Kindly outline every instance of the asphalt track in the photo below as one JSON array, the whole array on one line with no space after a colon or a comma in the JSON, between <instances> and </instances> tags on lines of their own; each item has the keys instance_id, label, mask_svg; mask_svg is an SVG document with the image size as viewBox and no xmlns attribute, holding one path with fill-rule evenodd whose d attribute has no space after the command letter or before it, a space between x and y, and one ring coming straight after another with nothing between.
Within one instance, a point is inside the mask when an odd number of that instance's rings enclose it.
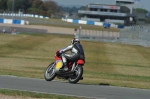
<instances>
[{"instance_id":1,"label":"asphalt track","mask_svg":"<svg viewBox=\"0 0 150 99\"><path fill-rule=\"evenodd\" d=\"M140 89L128 88L120 87L108 86L96 85L92 85L76 84L71 84L66 81L66 82L53 81L49 82L48 82L43 79L26 78L11 76L0 75L0 89L7 89L18 90L34 92L42 93L55 94L71 96L86 97L90 98L103 99L150 99L150 90Z\"/></svg>"}]
</instances>

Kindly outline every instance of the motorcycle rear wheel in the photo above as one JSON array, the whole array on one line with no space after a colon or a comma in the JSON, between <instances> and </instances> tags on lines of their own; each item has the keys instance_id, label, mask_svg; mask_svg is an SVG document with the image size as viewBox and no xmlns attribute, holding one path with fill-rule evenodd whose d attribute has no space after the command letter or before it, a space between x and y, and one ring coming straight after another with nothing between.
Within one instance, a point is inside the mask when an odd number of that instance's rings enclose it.
<instances>
[{"instance_id":1,"label":"motorcycle rear wheel","mask_svg":"<svg viewBox=\"0 0 150 99\"><path fill-rule=\"evenodd\" d=\"M53 65L55 64L53 63L49 65L46 69L44 75L45 80L48 81L52 81L56 76L55 71L53 67L55 67Z\"/></svg>"},{"instance_id":2,"label":"motorcycle rear wheel","mask_svg":"<svg viewBox=\"0 0 150 99\"><path fill-rule=\"evenodd\" d=\"M71 77L68 79L69 83L75 84L76 83L82 78L83 71L83 67L80 65L76 67L78 68L75 69L75 73L73 77Z\"/></svg>"}]
</instances>

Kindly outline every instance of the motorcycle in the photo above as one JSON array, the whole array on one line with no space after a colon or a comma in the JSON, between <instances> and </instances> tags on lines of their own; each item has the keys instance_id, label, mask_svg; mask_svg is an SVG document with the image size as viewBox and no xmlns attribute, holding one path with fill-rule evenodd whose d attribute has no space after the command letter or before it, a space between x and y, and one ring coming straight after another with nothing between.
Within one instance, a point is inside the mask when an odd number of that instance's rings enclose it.
<instances>
[{"instance_id":1,"label":"motorcycle","mask_svg":"<svg viewBox=\"0 0 150 99\"><path fill-rule=\"evenodd\" d=\"M79 80L83 80L83 76L82 78L83 72L84 60L80 59L75 62L70 62L72 61L67 60L68 71L64 71L62 67L63 67L63 62L61 56L62 55L58 55L59 51L60 53L62 49L57 51L56 50L55 58L55 62L51 63L46 69L45 72L44 77L46 81L51 81L56 77L60 79L64 79L70 81L68 82L73 84L77 83Z\"/></svg>"}]
</instances>

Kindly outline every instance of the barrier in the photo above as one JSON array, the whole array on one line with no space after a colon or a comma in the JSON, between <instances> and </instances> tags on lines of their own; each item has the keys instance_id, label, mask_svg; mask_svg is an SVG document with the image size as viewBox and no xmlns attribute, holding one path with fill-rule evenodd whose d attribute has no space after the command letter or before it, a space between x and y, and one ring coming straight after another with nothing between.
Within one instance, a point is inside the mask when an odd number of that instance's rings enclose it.
<instances>
[{"instance_id":1,"label":"barrier","mask_svg":"<svg viewBox=\"0 0 150 99\"><path fill-rule=\"evenodd\" d=\"M111 24L107 23L103 23L103 26L106 28L110 28L111 26Z\"/></svg>"},{"instance_id":2,"label":"barrier","mask_svg":"<svg viewBox=\"0 0 150 99\"><path fill-rule=\"evenodd\" d=\"M118 28L124 28L124 26L120 25L118 25Z\"/></svg>"},{"instance_id":3,"label":"barrier","mask_svg":"<svg viewBox=\"0 0 150 99\"><path fill-rule=\"evenodd\" d=\"M106 28L114 27L115 28L120 28L121 29L125 27L121 25L116 25L111 23L110 25L110 23L102 22L86 21L82 20L80 20L68 19L62 18L62 21L71 22L71 23L84 24L92 25L103 26Z\"/></svg>"},{"instance_id":4,"label":"barrier","mask_svg":"<svg viewBox=\"0 0 150 99\"><path fill-rule=\"evenodd\" d=\"M21 20L13 20L13 22L11 23L16 24L21 24Z\"/></svg>"},{"instance_id":5,"label":"barrier","mask_svg":"<svg viewBox=\"0 0 150 99\"><path fill-rule=\"evenodd\" d=\"M79 23L79 20L73 20L73 23Z\"/></svg>"},{"instance_id":6,"label":"barrier","mask_svg":"<svg viewBox=\"0 0 150 99\"><path fill-rule=\"evenodd\" d=\"M49 17L39 15L31 14L18 14L6 13L0 13L0 15L5 16L11 16L24 17L29 17L40 18L49 19Z\"/></svg>"},{"instance_id":7,"label":"barrier","mask_svg":"<svg viewBox=\"0 0 150 99\"><path fill-rule=\"evenodd\" d=\"M0 19L0 23L4 23L4 19Z\"/></svg>"},{"instance_id":8,"label":"barrier","mask_svg":"<svg viewBox=\"0 0 150 99\"><path fill-rule=\"evenodd\" d=\"M14 24L27 25L29 24L29 22L24 20L20 20L8 19L0 19L0 23L10 24Z\"/></svg>"},{"instance_id":9,"label":"barrier","mask_svg":"<svg viewBox=\"0 0 150 99\"><path fill-rule=\"evenodd\" d=\"M94 22L92 21L87 21L87 24L92 25L94 25Z\"/></svg>"}]
</instances>

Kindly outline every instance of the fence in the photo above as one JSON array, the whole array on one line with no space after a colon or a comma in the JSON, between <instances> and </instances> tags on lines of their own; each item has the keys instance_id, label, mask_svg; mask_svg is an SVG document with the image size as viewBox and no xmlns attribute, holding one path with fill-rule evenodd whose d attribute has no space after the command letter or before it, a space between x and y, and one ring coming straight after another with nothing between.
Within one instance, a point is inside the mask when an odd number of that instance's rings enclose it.
<instances>
[{"instance_id":1,"label":"fence","mask_svg":"<svg viewBox=\"0 0 150 99\"><path fill-rule=\"evenodd\" d=\"M147 47L150 47L150 25L139 25L135 26L125 27L124 29L120 29L120 32L115 32L103 31L87 30L80 30L78 31L79 35L76 35L81 39L95 41L113 42L119 43L130 44L135 45L139 45Z\"/></svg>"},{"instance_id":2,"label":"fence","mask_svg":"<svg viewBox=\"0 0 150 99\"><path fill-rule=\"evenodd\" d=\"M111 41L116 41L119 37L119 32L115 32L103 31L89 30L80 30L78 31L79 33L78 37L81 39L87 40L98 41L106 41L110 42Z\"/></svg>"},{"instance_id":3,"label":"fence","mask_svg":"<svg viewBox=\"0 0 150 99\"><path fill-rule=\"evenodd\" d=\"M150 47L150 25L139 25L135 26L127 27L125 28L120 30L120 36L118 41L124 43L128 44L141 45L141 46Z\"/></svg>"}]
</instances>

